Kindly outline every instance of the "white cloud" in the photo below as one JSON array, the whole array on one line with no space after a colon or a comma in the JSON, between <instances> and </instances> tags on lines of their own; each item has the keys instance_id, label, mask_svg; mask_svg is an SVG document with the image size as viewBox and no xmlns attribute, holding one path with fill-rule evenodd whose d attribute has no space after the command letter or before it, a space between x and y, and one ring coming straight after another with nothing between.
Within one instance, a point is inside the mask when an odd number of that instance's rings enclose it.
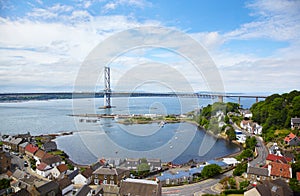
<instances>
[{"instance_id":1,"label":"white cloud","mask_svg":"<svg viewBox=\"0 0 300 196\"><path fill-rule=\"evenodd\" d=\"M152 5L151 3L145 0L113 0L115 1L111 1L105 4L102 9L102 12L105 13L109 12L109 11L117 9L119 7L124 6L128 6L132 7L141 8L148 7Z\"/></svg>"}]
</instances>

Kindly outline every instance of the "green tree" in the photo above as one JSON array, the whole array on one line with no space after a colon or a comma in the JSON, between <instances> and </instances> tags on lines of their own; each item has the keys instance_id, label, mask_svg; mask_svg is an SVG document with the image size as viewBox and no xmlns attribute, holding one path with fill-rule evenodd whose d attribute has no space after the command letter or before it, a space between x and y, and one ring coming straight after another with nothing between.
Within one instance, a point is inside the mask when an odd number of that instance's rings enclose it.
<instances>
[{"instance_id":1,"label":"green tree","mask_svg":"<svg viewBox=\"0 0 300 196\"><path fill-rule=\"evenodd\" d=\"M146 163L142 163L140 164L139 164L137 168L139 176L140 175L144 175L150 172L150 166Z\"/></svg>"},{"instance_id":2,"label":"green tree","mask_svg":"<svg viewBox=\"0 0 300 196\"><path fill-rule=\"evenodd\" d=\"M255 137L247 137L245 142L246 146L246 148L253 150L255 149L255 145L257 144L257 141Z\"/></svg>"},{"instance_id":3,"label":"green tree","mask_svg":"<svg viewBox=\"0 0 300 196\"><path fill-rule=\"evenodd\" d=\"M236 134L234 128L232 126L228 126L231 128L227 129L226 134L227 135L229 140L232 141L232 140L236 140Z\"/></svg>"},{"instance_id":4,"label":"green tree","mask_svg":"<svg viewBox=\"0 0 300 196\"><path fill-rule=\"evenodd\" d=\"M253 151L250 149L245 149L241 154L236 157L237 159L237 160L241 161L243 159L249 158L253 157Z\"/></svg>"},{"instance_id":5,"label":"green tree","mask_svg":"<svg viewBox=\"0 0 300 196\"><path fill-rule=\"evenodd\" d=\"M239 186L240 190L243 190L247 188L249 184L249 181L245 180L245 181L240 182Z\"/></svg>"},{"instance_id":6,"label":"green tree","mask_svg":"<svg viewBox=\"0 0 300 196\"><path fill-rule=\"evenodd\" d=\"M236 176L241 176L243 173L247 171L247 163L241 163L237 165L233 172L233 175Z\"/></svg>"},{"instance_id":7,"label":"green tree","mask_svg":"<svg viewBox=\"0 0 300 196\"><path fill-rule=\"evenodd\" d=\"M292 190L297 193L300 193L300 184L297 179L293 178L291 179L290 180L289 185ZM295 195L297 195L296 193Z\"/></svg>"},{"instance_id":8,"label":"green tree","mask_svg":"<svg viewBox=\"0 0 300 196\"><path fill-rule=\"evenodd\" d=\"M0 190L5 189L10 187L10 181L12 180L4 178L0 180Z\"/></svg>"},{"instance_id":9,"label":"green tree","mask_svg":"<svg viewBox=\"0 0 300 196\"><path fill-rule=\"evenodd\" d=\"M222 170L223 169L219 166L215 164L211 164L206 166L205 166L202 171L201 174L204 177L208 177L206 178L212 177L216 175L220 174L220 173Z\"/></svg>"}]
</instances>

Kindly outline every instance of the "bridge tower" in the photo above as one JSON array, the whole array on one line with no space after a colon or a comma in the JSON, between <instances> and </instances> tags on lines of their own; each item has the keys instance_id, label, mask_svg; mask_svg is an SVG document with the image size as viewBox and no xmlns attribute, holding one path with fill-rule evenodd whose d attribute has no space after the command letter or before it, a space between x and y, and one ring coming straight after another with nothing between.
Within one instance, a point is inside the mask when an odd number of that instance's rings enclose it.
<instances>
[{"instance_id":1,"label":"bridge tower","mask_svg":"<svg viewBox=\"0 0 300 196\"><path fill-rule=\"evenodd\" d=\"M111 96L110 79L110 69L109 67L105 67L104 70L104 82L105 86L104 91L104 108L111 108Z\"/></svg>"}]
</instances>

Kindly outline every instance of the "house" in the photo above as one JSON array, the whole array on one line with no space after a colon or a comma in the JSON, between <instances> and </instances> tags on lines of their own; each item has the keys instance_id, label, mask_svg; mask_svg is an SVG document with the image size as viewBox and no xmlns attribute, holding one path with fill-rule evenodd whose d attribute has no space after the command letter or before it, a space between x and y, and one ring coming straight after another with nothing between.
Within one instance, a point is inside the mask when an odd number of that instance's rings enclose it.
<instances>
[{"instance_id":1,"label":"house","mask_svg":"<svg viewBox=\"0 0 300 196\"><path fill-rule=\"evenodd\" d=\"M33 157L36 161L36 165L40 164L42 159L46 154L46 152L42 150L38 149L35 153ZM46 155L49 156L49 155L50 154Z\"/></svg>"},{"instance_id":2,"label":"house","mask_svg":"<svg viewBox=\"0 0 300 196\"><path fill-rule=\"evenodd\" d=\"M286 181L287 182L289 182L290 178L292 178L292 169L290 165L288 164L273 162L272 162L268 164L268 169L272 180L277 179L282 179Z\"/></svg>"},{"instance_id":3,"label":"house","mask_svg":"<svg viewBox=\"0 0 300 196\"><path fill-rule=\"evenodd\" d=\"M294 134L292 133L291 133L287 136L286 136L284 140L285 144L292 146L296 146L300 144L300 138Z\"/></svg>"},{"instance_id":4,"label":"house","mask_svg":"<svg viewBox=\"0 0 300 196\"><path fill-rule=\"evenodd\" d=\"M162 193L162 187L160 182L150 180L140 179L132 179L128 178L126 179L121 181L120 188L120 194L121 196L134 195L139 195L156 196L160 196Z\"/></svg>"},{"instance_id":5,"label":"house","mask_svg":"<svg viewBox=\"0 0 300 196\"><path fill-rule=\"evenodd\" d=\"M136 170L138 166L141 162L140 163L140 159L136 158L127 158L125 162L124 168L125 167L131 170Z\"/></svg>"},{"instance_id":6,"label":"house","mask_svg":"<svg viewBox=\"0 0 300 196\"><path fill-rule=\"evenodd\" d=\"M62 164L58 166L55 166L51 171L52 176L55 178L57 178L61 176L61 177L65 176L63 175L66 174L67 170L68 170L68 168L66 164Z\"/></svg>"},{"instance_id":7,"label":"house","mask_svg":"<svg viewBox=\"0 0 300 196\"><path fill-rule=\"evenodd\" d=\"M11 157L9 153L7 152L5 152L1 150L0 153L0 174L4 173L11 169Z\"/></svg>"},{"instance_id":8,"label":"house","mask_svg":"<svg viewBox=\"0 0 300 196\"><path fill-rule=\"evenodd\" d=\"M275 155L273 154L268 154L268 156L266 158L266 164L269 164L271 162L286 163L291 163L292 161L292 159L287 157Z\"/></svg>"},{"instance_id":9,"label":"house","mask_svg":"<svg viewBox=\"0 0 300 196\"><path fill-rule=\"evenodd\" d=\"M252 118L253 115L252 114L250 110L240 110L240 114L241 112L244 118L248 118L248 119Z\"/></svg>"},{"instance_id":10,"label":"house","mask_svg":"<svg viewBox=\"0 0 300 196\"><path fill-rule=\"evenodd\" d=\"M50 181L39 187L34 190L33 191L33 195L42 196L51 196L58 195L60 192L59 188L59 184L53 181Z\"/></svg>"},{"instance_id":11,"label":"house","mask_svg":"<svg viewBox=\"0 0 300 196\"><path fill-rule=\"evenodd\" d=\"M257 135L261 135L262 133L262 126L257 123L253 123L252 128L252 133Z\"/></svg>"},{"instance_id":12,"label":"house","mask_svg":"<svg viewBox=\"0 0 300 196\"><path fill-rule=\"evenodd\" d=\"M91 168L88 168L86 169L82 172L77 174L74 178L74 184L82 185L86 185L90 184L92 179L93 171Z\"/></svg>"},{"instance_id":13,"label":"house","mask_svg":"<svg viewBox=\"0 0 300 196\"><path fill-rule=\"evenodd\" d=\"M107 158L105 162L106 163L113 167L118 167L123 163L124 163L125 160L123 160L119 158ZM104 161L102 160L100 160L100 163ZM104 165L103 163L102 165Z\"/></svg>"},{"instance_id":14,"label":"house","mask_svg":"<svg viewBox=\"0 0 300 196\"><path fill-rule=\"evenodd\" d=\"M44 177L48 177L50 175L53 168L45 163L42 162L37 166L36 171L37 174L42 176Z\"/></svg>"},{"instance_id":15,"label":"house","mask_svg":"<svg viewBox=\"0 0 300 196\"><path fill-rule=\"evenodd\" d=\"M26 173L18 169L12 174L11 178L14 180L18 181L20 179L24 178L26 175Z\"/></svg>"},{"instance_id":16,"label":"house","mask_svg":"<svg viewBox=\"0 0 300 196\"><path fill-rule=\"evenodd\" d=\"M291 128L292 130L296 129L300 129L300 118L296 118L298 117L294 118L291 118Z\"/></svg>"},{"instance_id":17,"label":"house","mask_svg":"<svg viewBox=\"0 0 300 196\"><path fill-rule=\"evenodd\" d=\"M56 141L55 143L54 141L51 141L44 143L41 148L42 149L46 152L56 151L57 149Z\"/></svg>"},{"instance_id":18,"label":"house","mask_svg":"<svg viewBox=\"0 0 300 196\"><path fill-rule=\"evenodd\" d=\"M73 182L75 177L79 174L79 170L77 169L73 171L69 171L68 169L66 176L67 174L68 179L69 179Z\"/></svg>"},{"instance_id":19,"label":"house","mask_svg":"<svg viewBox=\"0 0 300 196\"><path fill-rule=\"evenodd\" d=\"M251 125L252 121L248 120L242 120L240 124L240 127L245 130L246 130L250 131L248 129L252 128L251 127Z\"/></svg>"},{"instance_id":20,"label":"house","mask_svg":"<svg viewBox=\"0 0 300 196\"><path fill-rule=\"evenodd\" d=\"M210 160L206 162L205 161L205 165L215 164L219 166L223 169L227 168L228 166L225 162L221 161L214 160Z\"/></svg>"},{"instance_id":21,"label":"house","mask_svg":"<svg viewBox=\"0 0 300 196\"><path fill-rule=\"evenodd\" d=\"M269 149L269 153L272 154L279 156L282 156L281 152L277 144L278 143L274 143Z\"/></svg>"},{"instance_id":22,"label":"house","mask_svg":"<svg viewBox=\"0 0 300 196\"><path fill-rule=\"evenodd\" d=\"M61 158L60 156L55 155L51 155L47 153L46 153L41 160L41 162L45 163L50 166L53 167L63 164L64 164L64 163Z\"/></svg>"},{"instance_id":23,"label":"house","mask_svg":"<svg viewBox=\"0 0 300 196\"><path fill-rule=\"evenodd\" d=\"M258 181L259 182L264 180L268 180L270 175L269 176L269 172L268 168L262 168L252 167L248 165L247 170L246 177L250 182L251 184L256 185Z\"/></svg>"},{"instance_id":24,"label":"house","mask_svg":"<svg viewBox=\"0 0 300 196\"><path fill-rule=\"evenodd\" d=\"M24 155L25 153L25 147L30 143L27 142L23 142L25 143L21 143L19 146L19 150L18 148L19 153Z\"/></svg>"},{"instance_id":25,"label":"house","mask_svg":"<svg viewBox=\"0 0 300 196\"><path fill-rule=\"evenodd\" d=\"M22 138L12 138L9 143L9 144L11 148L11 150L18 152L19 148L18 149L19 145L20 144L21 144L23 140Z\"/></svg>"},{"instance_id":26,"label":"house","mask_svg":"<svg viewBox=\"0 0 300 196\"><path fill-rule=\"evenodd\" d=\"M14 196L30 196L32 195L28 192L30 191L28 191L24 188L21 189L14 194Z\"/></svg>"},{"instance_id":27,"label":"house","mask_svg":"<svg viewBox=\"0 0 300 196\"><path fill-rule=\"evenodd\" d=\"M25 154L30 157L34 157L34 155L38 150L39 148L38 147L33 145L34 144L28 144L25 148Z\"/></svg>"},{"instance_id":28,"label":"house","mask_svg":"<svg viewBox=\"0 0 300 196\"><path fill-rule=\"evenodd\" d=\"M87 185L82 186L76 193L75 196L91 196L92 194L92 189Z\"/></svg>"},{"instance_id":29,"label":"house","mask_svg":"<svg viewBox=\"0 0 300 196\"><path fill-rule=\"evenodd\" d=\"M71 181L71 180L68 179L68 178L64 178L58 181L59 188L63 196L64 195L69 195L71 196L72 194L73 189L73 185Z\"/></svg>"},{"instance_id":30,"label":"house","mask_svg":"<svg viewBox=\"0 0 300 196\"><path fill-rule=\"evenodd\" d=\"M122 178L123 179L125 177L129 177L130 173L130 172L128 169L124 168L118 168L106 167L102 167L100 168L99 168L93 172L92 180L94 185L104 184L119 185Z\"/></svg>"},{"instance_id":31,"label":"house","mask_svg":"<svg viewBox=\"0 0 300 196\"><path fill-rule=\"evenodd\" d=\"M28 175L24 175L24 177L19 179L17 179L19 180L14 182L16 183L12 183L11 186L14 190L14 192L16 192L22 189L27 189L25 190L31 191L34 187L38 187L41 186L46 183L46 182L34 176Z\"/></svg>"},{"instance_id":32,"label":"house","mask_svg":"<svg viewBox=\"0 0 300 196\"><path fill-rule=\"evenodd\" d=\"M222 162L226 163L229 167L233 167L240 163L241 162L236 160L238 159L232 158L224 158L223 157Z\"/></svg>"},{"instance_id":33,"label":"house","mask_svg":"<svg viewBox=\"0 0 300 196\"><path fill-rule=\"evenodd\" d=\"M156 171L161 170L162 166L162 164L161 159L147 159L147 162L150 167L150 171Z\"/></svg>"},{"instance_id":34,"label":"house","mask_svg":"<svg viewBox=\"0 0 300 196\"><path fill-rule=\"evenodd\" d=\"M276 179L278 180L270 181L263 181L263 183L258 185L255 187L249 190L244 193L244 196L293 196L293 192L290 188L287 183L280 179Z\"/></svg>"}]
</instances>

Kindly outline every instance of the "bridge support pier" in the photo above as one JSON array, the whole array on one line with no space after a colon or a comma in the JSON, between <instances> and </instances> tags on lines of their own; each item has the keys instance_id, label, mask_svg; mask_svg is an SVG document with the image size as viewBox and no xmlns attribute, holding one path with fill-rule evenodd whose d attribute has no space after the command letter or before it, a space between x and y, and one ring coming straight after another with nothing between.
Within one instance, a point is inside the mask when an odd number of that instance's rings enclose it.
<instances>
[{"instance_id":1,"label":"bridge support pier","mask_svg":"<svg viewBox=\"0 0 300 196\"><path fill-rule=\"evenodd\" d=\"M260 102L259 101L258 97L256 97L256 103Z\"/></svg>"},{"instance_id":2,"label":"bridge support pier","mask_svg":"<svg viewBox=\"0 0 300 196\"><path fill-rule=\"evenodd\" d=\"M241 97L238 97L238 104L241 105Z\"/></svg>"},{"instance_id":3,"label":"bridge support pier","mask_svg":"<svg viewBox=\"0 0 300 196\"><path fill-rule=\"evenodd\" d=\"M110 69L109 67L105 67L104 72L104 82L105 86L104 93L104 108L111 108L111 96L110 79Z\"/></svg>"},{"instance_id":4,"label":"bridge support pier","mask_svg":"<svg viewBox=\"0 0 300 196\"><path fill-rule=\"evenodd\" d=\"M218 97L218 101L222 103L223 103L223 96L219 95Z\"/></svg>"}]
</instances>

